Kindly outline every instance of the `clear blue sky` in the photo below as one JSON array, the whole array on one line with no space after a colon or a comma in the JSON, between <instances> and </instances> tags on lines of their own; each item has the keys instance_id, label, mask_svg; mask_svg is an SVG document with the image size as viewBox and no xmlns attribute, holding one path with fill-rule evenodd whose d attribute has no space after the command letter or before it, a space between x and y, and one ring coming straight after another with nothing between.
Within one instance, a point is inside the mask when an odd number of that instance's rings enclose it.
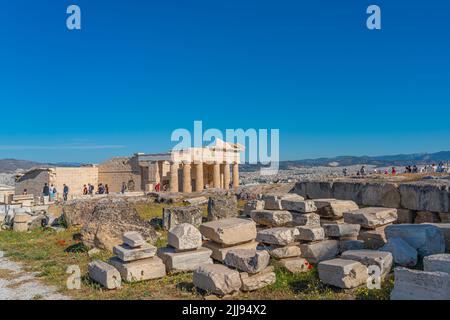
<instances>
[{"instance_id":1,"label":"clear blue sky","mask_svg":"<svg viewBox=\"0 0 450 320\"><path fill-rule=\"evenodd\" d=\"M70 161L97 162L115 155L127 155L137 152L159 152L171 149L170 133L177 128L192 128L194 120L202 120L205 128L280 128L282 160L341 155L375 155L450 150L450 2L446 0L415 1L397 0L293 1L281 0L114 0L27 0L1 1L0 15L0 158L9 157L42 161ZM366 7L371 4L380 5L382 12L382 31L369 31L366 27ZM82 12L82 31L69 31L66 27L66 8L71 4L80 5Z\"/></svg>"}]
</instances>

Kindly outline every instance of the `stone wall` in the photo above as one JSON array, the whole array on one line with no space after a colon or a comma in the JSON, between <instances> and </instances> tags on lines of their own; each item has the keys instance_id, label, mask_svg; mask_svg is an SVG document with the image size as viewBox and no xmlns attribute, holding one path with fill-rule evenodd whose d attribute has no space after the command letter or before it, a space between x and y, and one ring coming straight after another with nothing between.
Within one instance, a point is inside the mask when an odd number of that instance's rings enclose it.
<instances>
[{"instance_id":1,"label":"stone wall","mask_svg":"<svg viewBox=\"0 0 450 320\"><path fill-rule=\"evenodd\" d=\"M128 184L128 190L133 191L141 191L145 190L145 183L141 177L144 175L143 171L139 165L136 157L128 158L130 157L115 157L99 165L98 169L99 171L99 175L98 179L99 183L107 184L110 192L120 192L123 181ZM146 171L145 175L149 175Z\"/></svg>"},{"instance_id":2,"label":"stone wall","mask_svg":"<svg viewBox=\"0 0 450 320\"><path fill-rule=\"evenodd\" d=\"M42 194L43 187L45 183L49 183L50 178L50 173L48 169L35 169L37 170L32 170L28 172L21 177L16 181L15 190L15 195L21 195L26 188L28 193L28 194L37 197L41 196Z\"/></svg>"},{"instance_id":3,"label":"stone wall","mask_svg":"<svg viewBox=\"0 0 450 320\"><path fill-rule=\"evenodd\" d=\"M58 167L53 170L51 174L49 183L54 185L58 192L58 198L61 199L63 194L63 185L66 184L69 188L69 194L72 196L81 195L83 191L83 185L90 183L97 187L98 181L98 167L82 167L72 168Z\"/></svg>"}]
</instances>

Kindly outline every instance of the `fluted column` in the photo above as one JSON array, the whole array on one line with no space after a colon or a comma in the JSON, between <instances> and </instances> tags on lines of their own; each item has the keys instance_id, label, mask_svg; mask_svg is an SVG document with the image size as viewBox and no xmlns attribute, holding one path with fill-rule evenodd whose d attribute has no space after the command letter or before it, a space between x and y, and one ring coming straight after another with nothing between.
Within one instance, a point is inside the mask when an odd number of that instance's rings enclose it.
<instances>
[{"instance_id":1,"label":"fluted column","mask_svg":"<svg viewBox=\"0 0 450 320\"><path fill-rule=\"evenodd\" d=\"M179 192L179 187L178 174L179 164L177 163L171 163L170 168L170 192Z\"/></svg>"},{"instance_id":2,"label":"fluted column","mask_svg":"<svg viewBox=\"0 0 450 320\"><path fill-rule=\"evenodd\" d=\"M183 163L183 192L186 193L190 193L192 192L191 177L191 164L187 163Z\"/></svg>"},{"instance_id":3,"label":"fluted column","mask_svg":"<svg viewBox=\"0 0 450 320\"><path fill-rule=\"evenodd\" d=\"M230 181L230 169L228 164L226 163L227 164L223 164L223 168L224 184L224 189L228 190L229 189Z\"/></svg>"},{"instance_id":4,"label":"fluted column","mask_svg":"<svg viewBox=\"0 0 450 320\"><path fill-rule=\"evenodd\" d=\"M203 191L204 187L203 167L203 163L198 163L196 164L195 165L196 174L195 191Z\"/></svg>"},{"instance_id":5,"label":"fluted column","mask_svg":"<svg viewBox=\"0 0 450 320\"><path fill-rule=\"evenodd\" d=\"M220 188L220 164L218 163L214 163L213 168L213 187L216 188Z\"/></svg>"},{"instance_id":6,"label":"fluted column","mask_svg":"<svg viewBox=\"0 0 450 320\"><path fill-rule=\"evenodd\" d=\"M233 169L233 188L237 188L239 185L239 164L237 163L233 163L232 167Z\"/></svg>"}]
</instances>

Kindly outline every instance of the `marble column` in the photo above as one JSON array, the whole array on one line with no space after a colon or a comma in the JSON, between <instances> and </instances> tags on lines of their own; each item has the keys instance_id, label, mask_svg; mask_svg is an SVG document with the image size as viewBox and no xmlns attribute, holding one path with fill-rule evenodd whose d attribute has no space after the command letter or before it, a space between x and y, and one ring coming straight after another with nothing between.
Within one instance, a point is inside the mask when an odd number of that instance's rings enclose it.
<instances>
[{"instance_id":1,"label":"marble column","mask_svg":"<svg viewBox=\"0 0 450 320\"><path fill-rule=\"evenodd\" d=\"M214 163L213 168L213 187L216 188L220 188L220 164L218 163Z\"/></svg>"},{"instance_id":2,"label":"marble column","mask_svg":"<svg viewBox=\"0 0 450 320\"><path fill-rule=\"evenodd\" d=\"M228 190L229 189L230 181L230 169L228 164L226 163L227 164L223 164L223 168L224 184L224 189Z\"/></svg>"},{"instance_id":3,"label":"marble column","mask_svg":"<svg viewBox=\"0 0 450 320\"><path fill-rule=\"evenodd\" d=\"M233 188L237 188L239 185L239 164L237 163L233 163L232 167L233 175Z\"/></svg>"},{"instance_id":4,"label":"marble column","mask_svg":"<svg viewBox=\"0 0 450 320\"><path fill-rule=\"evenodd\" d=\"M192 192L191 177L191 164L189 163L183 163L183 192L186 193L190 193Z\"/></svg>"},{"instance_id":5,"label":"marble column","mask_svg":"<svg viewBox=\"0 0 450 320\"><path fill-rule=\"evenodd\" d=\"M203 191L204 187L203 167L203 163L196 163L195 166L196 174L195 191L200 192L198 191Z\"/></svg>"},{"instance_id":6,"label":"marble column","mask_svg":"<svg viewBox=\"0 0 450 320\"><path fill-rule=\"evenodd\" d=\"M178 175L179 163L171 163L170 168L170 192L179 192L179 186Z\"/></svg>"}]
</instances>

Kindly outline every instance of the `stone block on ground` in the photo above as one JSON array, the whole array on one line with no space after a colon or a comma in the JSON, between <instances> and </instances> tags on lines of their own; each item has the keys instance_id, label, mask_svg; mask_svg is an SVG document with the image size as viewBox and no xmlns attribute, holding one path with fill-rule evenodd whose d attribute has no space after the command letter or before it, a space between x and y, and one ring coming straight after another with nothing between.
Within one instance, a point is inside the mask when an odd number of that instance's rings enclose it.
<instances>
[{"instance_id":1,"label":"stone block on ground","mask_svg":"<svg viewBox=\"0 0 450 320\"><path fill-rule=\"evenodd\" d=\"M397 184L392 183L378 182L370 182L362 185L361 196L361 202L363 206L377 206L395 208L400 208L400 193Z\"/></svg>"},{"instance_id":2,"label":"stone block on ground","mask_svg":"<svg viewBox=\"0 0 450 320\"><path fill-rule=\"evenodd\" d=\"M258 290L269 285L273 284L276 280L276 275L273 271L274 269L271 265L259 273L251 275L245 272L240 273L242 284L241 290L245 292Z\"/></svg>"},{"instance_id":3,"label":"stone block on ground","mask_svg":"<svg viewBox=\"0 0 450 320\"><path fill-rule=\"evenodd\" d=\"M223 263L229 267L237 269L242 272L253 274L260 272L265 269L268 265L270 260L270 254L266 251L262 251L251 249L231 249L227 254Z\"/></svg>"},{"instance_id":4,"label":"stone block on ground","mask_svg":"<svg viewBox=\"0 0 450 320\"><path fill-rule=\"evenodd\" d=\"M131 261L142 259L150 258L155 256L157 248L153 245L147 244L137 248L132 248L125 244L124 244L113 247L113 252L117 257L126 262Z\"/></svg>"},{"instance_id":5,"label":"stone block on ground","mask_svg":"<svg viewBox=\"0 0 450 320\"><path fill-rule=\"evenodd\" d=\"M282 209L285 210L297 212L302 213L311 213L316 211L318 209L315 205L313 200L304 200L289 198L291 199L282 199L281 202Z\"/></svg>"},{"instance_id":6,"label":"stone block on ground","mask_svg":"<svg viewBox=\"0 0 450 320\"><path fill-rule=\"evenodd\" d=\"M320 227L316 227L300 226L295 228L299 231L299 233L296 237L297 240L308 241L317 241L324 240L325 236L324 228Z\"/></svg>"},{"instance_id":7,"label":"stone block on ground","mask_svg":"<svg viewBox=\"0 0 450 320\"><path fill-rule=\"evenodd\" d=\"M385 225L384 227L380 227L373 230L361 230L357 238L359 240L365 241L364 242L364 244L367 249L378 249L385 245L387 241L385 233Z\"/></svg>"},{"instance_id":8,"label":"stone block on ground","mask_svg":"<svg viewBox=\"0 0 450 320\"><path fill-rule=\"evenodd\" d=\"M306 259L299 257L294 257L292 258L288 258L282 259L278 261L280 265L284 267L285 269L291 273L295 273L308 272L310 268L310 264L309 263Z\"/></svg>"},{"instance_id":9,"label":"stone block on ground","mask_svg":"<svg viewBox=\"0 0 450 320\"><path fill-rule=\"evenodd\" d=\"M364 284L365 284L368 278L368 271L366 266L359 262L350 260L340 259L335 259L323 261L318 264L318 271L320 280L326 284L345 289L355 288Z\"/></svg>"},{"instance_id":10,"label":"stone block on ground","mask_svg":"<svg viewBox=\"0 0 450 320\"><path fill-rule=\"evenodd\" d=\"M436 255L432 255L424 257L423 262L424 267L424 271L435 272L437 271L446 273L450 274L450 254L434 254Z\"/></svg>"},{"instance_id":11,"label":"stone block on ground","mask_svg":"<svg viewBox=\"0 0 450 320\"><path fill-rule=\"evenodd\" d=\"M178 250L182 251L187 250L194 250L202 246L202 236L200 232L196 227L192 225L187 223L182 223L184 224L180 224L169 230L168 235L168 245L173 247Z\"/></svg>"},{"instance_id":12,"label":"stone block on ground","mask_svg":"<svg viewBox=\"0 0 450 320\"><path fill-rule=\"evenodd\" d=\"M129 282L136 282L148 280L161 278L166 275L166 268L164 264L160 258L156 257L145 259L129 262L124 262L116 257L114 257L109 260L109 263L115 267L119 272L123 280Z\"/></svg>"},{"instance_id":13,"label":"stone block on ground","mask_svg":"<svg viewBox=\"0 0 450 320\"><path fill-rule=\"evenodd\" d=\"M439 213L440 222L443 223L450 223L450 213L446 213L440 212L442 213Z\"/></svg>"},{"instance_id":14,"label":"stone block on ground","mask_svg":"<svg viewBox=\"0 0 450 320\"><path fill-rule=\"evenodd\" d=\"M339 219L343 218L343 213L346 212L356 210L360 208L355 202L348 200L326 199L315 199L314 202L317 208L317 213L323 218L332 220Z\"/></svg>"},{"instance_id":15,"label":"stone block on ground","mask_svg":"<svg viewBox=\"0 0 450 320\"><path fill-rule=\"evenodd\" d=\"M295 242L296 237L299 233L297 229L295 228L281 227L277 227L279 228L274 228L266 229L258 231L256 239L259 243L260 242L268 244L283 245L287 245Z\"/></svg>"},{"instance_id":16,"label":"stone block on ground","mask_svg":"<svg viewBox=\"0 0 450 320\"><path fill-rule=\"evenodd\" d=\"M272 258L279 259L296 257L300 256L301 252L300 249L299 244L291 244L286 246L272 245L266 245L268 246L263 245L259 246L258 249L267 251Z\"/></svg>"},{"instance_id":17,"label":"stone block on ground","mask_svg":"<svg viewBox=\"0 0 450 320\"><path fill-rule=\"evenodd\" d=\"M203 196L198 196L200 197L189 198L184 200L184 202L190 204L188 205L193 205L197 206L205 204L209 203L208 202L208 198L207 198Z\"/></svg>"},{"instance_id":18,"label":"stone block on ground","mask_svg":"<svg viewBox=\"0 0 450 320\"><path fill-rule=\"evenodd\" d=\"M360 229L360 225L356 224L350 224L345 223L341 224L324 224L323 226L325 233L326 236L329 237L341 238L344 237L357 237L359 233Z\"/></svg>"},{"instance_id":19,"label":"stone block on ground","mask_svg":"<svg viewBox=\"0 0 450 320\"><path fill-rule=\"evenodd\" d=\"M445 242L443 232L436 226L429 224L400 224L388 226L385 230L385 234L388 239L398 237L402 239L418 251L419 256L423 257L424 256L441 253L445 253Z\"/></svg>"},{"instance_id":20,"label":"stone block on ground","mask_svg":"<svg viewBox=\"0 0 450 320\"><path fill-rule=\"evenodd\" d=\"M250 241L255 239L257 234L255 222L249 220L237 218L231 218L229 219L224 219L205 223L200 225L199 229L202 235L210 240L221 244L230 246Z\"/></svg>"},{"instance_id":21,"label":"stone block on ground","mask_svg":"<svg viewBox=\"0 0 450 320\"><path fill-rule=\"evenodd\" d=\"M163 209L163 227L165 230L169 230L178 225L183 223L187 223L191 224L195 226L199 226L202 222L202 209L198 206L184 206L182 207L171 207Z\"/></svg>"},{"instance_id":22,"label":"stone block on ground","mask_svg":"<svg viewBox=\"0 0 450 320\"><path fill-rule=\"evenodd\" d=\"M399 267L394 270L395 279L394 282L394 287L391 293L390 300L450 300L450 274L442 272L431 272L408 269L403 267Z\"/></svg>"},{"instance_id":23,"label":"stone block on ground","mask_svg":"<svg viewBox=\"0 0 450 320\"><path fill-rule=\"evenodd\" d=\"M292 213L293 221L292 220L292 225L297 226L320 226L320 217L318 214L314 213L303 214L299 213Z\"/></svg>"},{"instance_id":24,"label":"stone block on ground","mask_svg":"<svg viewBox=\"0 0 450 320\"><path fill-rule=\"evenodd\" d=\"M321 261L333 259L338 255L339 251L339 241L335 240L327 240L319 242L300 244L301 256L306 259L311 263L317 263Z\"/></svg>"},{"instance_id":25,"label":"stone block on ground","mask_svg":"<svg viewBox=\"0 0 450 320\"><path fill-rule=\"evenodd\" d=\"M418 224L423 223L438 223L440 222L440 218L439 213L435 212L423 211L417 211L414 221L414 223Z\"/></svg>"},{"instance_id":26,"label":"stone block on ground","mask_svg":"<svg viewBox=\"0 0 450 320\"><path fill-rule=\"evenodd\" d=\"M372 207L369 207L347 212L343 214L345 222L351 224L357 224L361 225L361 227L369 229L374 229L381 226L395 222L397 219L397 209L392 208Z\"/></svg>"},{"instance_id":27,"label":"stone block on ground","mask_svg":"<svg viewBox=\"0 0 450 320\"><path fill-rule=\"evenodd\" d=\"M407 183L402 183L399 187L401 198L401 207L403 208L420 211L443 212L449 212L450 202L448 194L450 182L444 182L440 181L422 181Z\"/></svg>"},{"instance_id":28,"label":"stone block on ground","mask_svg":"<svg viewBox=\"0 0 450 320\"><path fill-rule=\"evenodd\" d=\"M283 200L290 199L299 200L303 200L305 199L301 196L296 194L264 194L262 198L265 204L264 209L269 210L283 210L282 207L281 201Z\"/></svg>"},{"instance_id":29,"label":"stone block on ground","mask_svg":"<svg viewBox=\"0 0 450 320\"><path fill-rule=\"evenodd\" d=\"M230 218L238 216L237 199L236 195L232 192L227 192L226 194L222 194L214 195L209 198L208 205L208 210L207 221L213 221Z\"/></svg>"},{"instance_id":30,"label":"stone block on ground","mask_svg":"<svg viewBox=\"0 0 450 320\"><path fill-rule=\"evenodd\" d=\"M175 248L169 247L165 247L163 248L159 248L157 252L158 257L162 260L166 267L166 271L172 273L183 272L187 272L195 270L199 265L208 264L212 264L213 262L211 258L212 250L203 247L196 250L190 251L176 252Z\"/></svg>"},{"instance_id":31,"label":"stone block on ground","mask_svg":"<svg viewBox=\"0 0 450 320\"><path fill-rule=\"evenodd\" d=\"M264 204L265 204L263 200L248 200L244 206L243 213L244 216L249 216L251 215L251 211L256 210L264 210Z\"/></svg>"},{"instance_id":32,"label":"stone block on ground","mask_svg":"<svg viewBox=\"0 0 450 320\"><path fill-rule=\"evenodd\" d=\"M444 237L445 247L445 251L446 253L450 253L450 223L432 223L434 224L428 223L440 229L441 230Z\"/></svg>"},{"instance_id":33,"label":"stone block on ground","mask_svg":"<svg viewBox=\"0 0 450 320\"><path fill-rule=\"evenodd\" d=\"M88 264L88 269L89 277L94 281L99 283L105 288L110 290L120 288L121 286L121 276L118 270L111 265L107 263L100 260L96 260Z\"/></svg>"},{"instance_id":34,"label":"stone block on ground","mask_svg":"<svg viewBox=\"0 0 450 320\"><path fill-rule=\"evenodd\" d=\"M139 247L145 245L146 243L145 239L142 236L139 232L132 231L130 232L125 232L123 235L123 242L130 247L133 248Z\"/></svg>"},{"instance_id":35,"label":"stone block on ground","mask_svg":"<svg viewBox=\"0 0 450 320\"><path fill-rule=\"evenodd\" d=\"M351 250L341 253L341 259L352 260L360 262L368 267L372 265L379 265L383 278L390 272L393 264L393 257L390 252L386 252L374 250Z\"/></svg>"},{"instance_id":36,"label":"stone block on ground","mask_svg":"<svg viewBox=\"0 0 450 320\"><path fill-rule=\"evenodd\" d=\"M412 267L417 264L418 256L417 250L412 247L406 242L400 238L394 237L388 240L387 244L380 248L380 251L386 251L392 253L395 264L406 267Z\"/></svg>"},{"instance_id":37,"label":"stone block on ground","mask_svg":"<svg viewBox=\"0 0 450 320\"><path fill-rule=\"evenodd\" d=\"M196 287L206 291L210 293L215 294L221 296L235 292L240 290L242 283L240 275L238 271L229 268L223 265L217 264L207 264L199 266L194 272L193 277L193 282Z\"/></svg>"},{"instance_id":38,"label":"stone block on ground","mask_svg":"<svg viewBox=\"0 0 450 320\"><path fill-rule=\"evenodd\" d=\"M289 211L279 210L255 210L250 213L251 218L258 224L272 227L278 227L285 226L291 223L293 219L292 215Z\"/></svg>"},{"instance_id":39,"label":"stone block on ground","mask_svg":"<svg viewBox=\"0 0 450 320\"><path fill-rule=\"evenodd\" d=\"M230 250L239 249L256 249L258 245L258 241L251 241L233 246L229 247L225 247L219 244L212 241L208 241L203 244L203 246L211 250L212 251L211 258L212 258L217 261L222 262L223 262L227 254Z\"/></svg>"},{"instance_id":40,"label":"stone block on ground","mask_svg":"<svg viewBox=\"0 0 450 320\"><path fill-rule=\"evenodd\" d=\"M360 240L340 240L339 243L339 252L341 253L350 250L361 250L365 248L364 243L364 241Z\"/></svg>"},{"instance_id":41,"label":"stone block on ground","mask_svg":"<svg viewBox=\"0 0 450 320\"><path fill-rule=\"evenodd\" d=\"M407 223L410 224L414 223L414 222L416 215L416 211L411 210L407 209L397 209L397 217L398 215L397 221L394 222L397 224L403 224Z\"/></svg>"}]
</instances>

